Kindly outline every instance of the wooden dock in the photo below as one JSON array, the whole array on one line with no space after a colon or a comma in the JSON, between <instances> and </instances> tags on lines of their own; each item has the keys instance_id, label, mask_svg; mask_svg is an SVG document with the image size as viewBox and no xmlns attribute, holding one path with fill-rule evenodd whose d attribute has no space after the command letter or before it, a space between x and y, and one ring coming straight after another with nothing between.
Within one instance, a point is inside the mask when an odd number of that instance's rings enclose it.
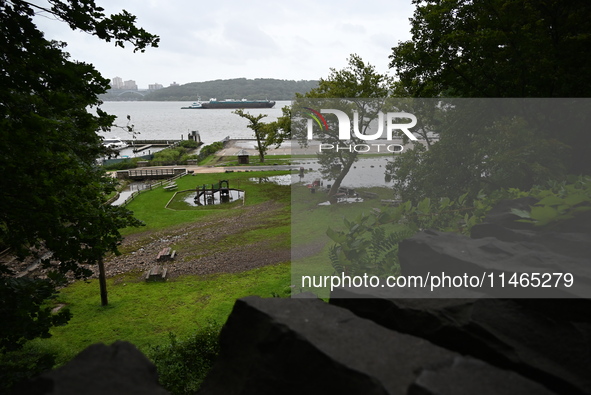
<instances>
[{"instance_id":1,"label":"wooden dock","mask_svg":"<svg viewBox=\"0 0 591 395\"><path fill-rule=\"evenodd\" d=\"M173 177L177 175L182 174L186 172L186 168L155 168L153 169L145 168L143 169L134 169L117 171L117 178L122 179L140 180L147 179L164 179Z\"/></svg>"}]
</instances>

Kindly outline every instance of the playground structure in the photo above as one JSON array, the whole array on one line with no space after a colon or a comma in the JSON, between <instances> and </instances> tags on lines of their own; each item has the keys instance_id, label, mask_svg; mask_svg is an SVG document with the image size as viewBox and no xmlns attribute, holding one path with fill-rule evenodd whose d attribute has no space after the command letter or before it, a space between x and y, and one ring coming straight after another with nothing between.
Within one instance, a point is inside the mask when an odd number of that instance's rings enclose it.
<instances>
[{"instance_id":1,"label":"playground structure","mask_svg":"<svg viewBox=\"0 0 591 395\"><path fill-rule=\"evenodd\" d=\"M194 200L197 205L208 205L215 204L216 196L214 195L219 194L219 199L220 203L229 203L232 199L230 191L238 191L240 190L231 189L229 186L229 180L221 180L216 184L196 186L196 195ZM201 201L203 196L203 204Z\"/></svg>"}]
</instances>

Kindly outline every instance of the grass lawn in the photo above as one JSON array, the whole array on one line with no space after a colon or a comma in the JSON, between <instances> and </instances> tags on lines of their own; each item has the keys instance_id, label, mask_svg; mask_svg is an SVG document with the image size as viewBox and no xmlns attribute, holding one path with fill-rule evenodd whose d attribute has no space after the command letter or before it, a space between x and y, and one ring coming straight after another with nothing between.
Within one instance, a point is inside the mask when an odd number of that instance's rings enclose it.
<instances>
[{"instance_id":1,"label":"grass lawn","mask_svg":"<svg viewBox=\"0 0 591 395\"><path fill-rule=\"evenodd\" d=\"M235 274L222 274L206 276L185 276L162 283L148 283L137 280L137 272L108 279L109 306L100 306L98 280L76 282L61 291L56 302L66 304L74 316L68 324L51 330L53 336L48 339L35 339L27 344L27 349L50 351L58 354L57 364L65 363L82 350L93 343L102 342L109 344L117 340L130 341L145 353L149 353L150 346L166 344L169 332L175 333L180 338L187 336L213 321L221 325L225 322L236 299L251 295L266 297L278 296L287 297L290 289L289 262Z\"/></svg>"},{"instance_id":2,"label":"grass lawn","mask_svg":"<svg viewBox=\"0 0 591 395\"><path fill-rule=\"evenodd\" d=\"M239 164L237 156L221 156L213 157L200 164L203 165L228 166L258 166L281 165L287 165L291 164L292 160L292 155L269 155L265 156L264 162L261 162L258 155L249 155L249 162L247 165L243 165Z\"/></svg>"}]
</instances>

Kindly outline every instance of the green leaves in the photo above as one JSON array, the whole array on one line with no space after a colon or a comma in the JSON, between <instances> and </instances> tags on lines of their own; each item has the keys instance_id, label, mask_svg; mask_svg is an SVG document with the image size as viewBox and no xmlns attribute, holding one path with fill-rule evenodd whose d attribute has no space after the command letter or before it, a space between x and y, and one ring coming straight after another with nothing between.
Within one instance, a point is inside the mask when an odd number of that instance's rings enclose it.
<instances>
[{"instance_id":1,"label":"green leaves","mask_svg":"<svg viewBox=\"0 0 591 395\"><path fill-rule=\"evenodd\" d=\"M411 235L412 231L406 228L395 227L395 231L390 225L388 233L380 221L386 219L382 213L368 215L361 215L352 221L344 219L345 231L338 231L328 228L326 233L335 243L329 250L329 258L335 271L340 274L353 275L365 273L380 276L390 275L398 271L397 246L399 241Z\"/></svg>"},{"instance_id":2,"label":"green leaves","mask_svg":"<svg viewBox=\"0 0 591 395\"><path fill-rule=\"evenodd\" d=\"M169 344L150 347L150 357L157 369L160 383L169 391L174 394L192 394L198 390L205 377L209 372L219 352L219 337L221 326L214 321L210 321L207 325L201 328L195 333L183 340L178 340L175 334L169 332Z\"/></svg>"},{"instance_id":3,"label":"green leaves","mask_svg":"<svg viewBox=\"0 0 591 395\"><path fill-rule=\"evenodd\" d=\"M52 7L45 10L67 23L74 30L80 30L95 35L99 38L107 42L114 40L115 45L123 48L126 42L131 43L134 47L134 52L139 51L144 52L147 47L157 47L159 42L159 37L149 33L142 28L136 27L136 17L125 10L118 14L113 14L108 17L103 13L104 9L96 5L93 0L65 0L63 1L51 0Z\"/></svg>"},{"instance_id":4,"label":"green leaves","mask_svg":"<svg viewBox=\"0 0 591 395\"><path fill-rule=\"evenodd\" d=\"M395 69L400 81L413 97L589 97L589 75L584 66L589 60L589 54L578 56L573 55L591 44L590 21L582 15L589 15L590 5L583 1L574 1L567 4L559 0L536 2L523 0L471 1L448 1L430 0L415 2L416 10L411 21L412 40L400 43L393 48L390 67Z\"/></svg>"},{"instance_id":5,"label":"green leaves","mask_svg":"<svg viewBox=\"0 0 591 395\"><path fill-rule=\"evenodd\" d=\"M37 279L2 277L0 281L0 316L2 316L2 325L0 325L0 353L19 349L27 341L37 337L50 337L49 328L56 325L63 325L72 317L68 309L62 309L58 314L51 314L51 308L44 305L46 300L55 296L55 290L53 285L50 281Z\"/></svg>"},{"instance_id":6,"label":"green leaves","mask_svg":"<svg viewBox=\"0 0 591 395\"><path fill-rule=\"evenodd\" d=\"M569 183L554 183L552 187L545 189L537 188L531 191L529 195L540 199L529 211L516 209L512 209L512 213L520 217L519 222L531 223L539 227L546 226L550 226L561 221L575 217L579 213L591 210L591 177L579 177L576 181Z\"/></svg>"},{"instance_id":7,"label":"green leaves","mask_svg":"<svg viewBox=\"0 0 591 395\"><path fill-rule=\"evenodd\" d=\"M329 251L329 258L336 273L349 275L364 274L380 276L397 275L399 268L397 253L399 242L421 230L432 229L468 234L472 226L481 222L494 203L499 200L500 196L488 197L481 193L479 201L468 201L467 193L454 200L447 198L443 198L438 201L426 197L414 205L408 200L396 207L385 210L377 210L369 214L363 214L353 219L343 219L344 230L327 229L326 234L334 242Z\"/></svg>"},{"instance_id":8,"label":"green leaves","mask_svg":"<svg viewBox=\"0 0 591 395\"><path fill-rule=\"evenodd\" d=\"M290 132L290 109L286 107L282 108L283 114L277 121L270 123L261 122L261 119L267 116L263 114L255 115L247 113L242 109L238 109L232 112L246 119L250 122L247 127L253 130L257 143L257 148L259 152L259 158L261 163L264 163L264 159L269 146L275 145L279 147L285 138L289 138Z\"/></svg>"},{"instance_id":9,"label":"green leaves","mask_svg":"<svg viewBox=\"0 0 591 395\"><path fill-rule=\"evenodd\" d=\"M559 1L500 0L490 1L427 0L414 2L416 9L411 21L412 39L398 44L392 50L390 66L397 75L397 94L422 98L452 97L461 98L585 98L591 97L591 76L586 65L591 64L591 53L585 49L591 46L591 19L583 16L591 14L591 3L580 0L569 2ZM557 100L545 108L512 101L510 106L519 109L514 115L496 123L487 120L491 114L486 106L474 115L488 121L465 127L460 123L440 133L441 138L429 151L411 150L397 157L392 178L398 180L397 191L402 199L416 201L425 196L454 198L468 190L473 198L474 192L484 188L488 194L497 189L514 187L526 190L552 179L559 179L567 174L591 174L588 148L591 144L591 138L585 118L589 111L589 102L582 109L576 100L558 104Z\"/></svg>"}]
</instances>

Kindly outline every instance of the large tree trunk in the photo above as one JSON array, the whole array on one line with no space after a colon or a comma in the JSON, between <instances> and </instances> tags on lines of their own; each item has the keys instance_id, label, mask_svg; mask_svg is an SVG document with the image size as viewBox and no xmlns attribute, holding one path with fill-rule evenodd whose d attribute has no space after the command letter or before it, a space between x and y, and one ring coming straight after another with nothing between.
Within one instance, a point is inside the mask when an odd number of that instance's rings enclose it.
<instances>
[{"instance_id":1,"label":"large tree trunk","mask_svg":"<svg viewBox=\"0 0 591 395\"><path fill-rule=\"evenodd\" d=\"M348 173L357 156L358 155L353 155L348 158L349 159L343 167L341 171L337 177L334 181L328 194L329 201L333 202L331 199L338 191L340 187L343 180Z\"/></svg>"},{"instance_id":2,"label":"large tree trunk","mask_svg":"<svg viewBox=\"0 0 591 395\"><path fill-rule=\"evenodd\" d=\"M264 163L265 155L265 148L260 144L262 144L259 137L257 135L257 149L259 152L259 159L261 163Z\"/></svg>"},{"instance_id":3,"label":"large tree trunk","mask_svg":"<svg viewBox=\"0 0 591 395\"><path fill-rule=\"evenodd\" d=\"M107 289L106 280L106 276L103 259L102 256L99 260L98 264L99 270L99 283L101 299L101 305L103 306L107 306L108 304Z\"/></svg>"}]
</instances>

